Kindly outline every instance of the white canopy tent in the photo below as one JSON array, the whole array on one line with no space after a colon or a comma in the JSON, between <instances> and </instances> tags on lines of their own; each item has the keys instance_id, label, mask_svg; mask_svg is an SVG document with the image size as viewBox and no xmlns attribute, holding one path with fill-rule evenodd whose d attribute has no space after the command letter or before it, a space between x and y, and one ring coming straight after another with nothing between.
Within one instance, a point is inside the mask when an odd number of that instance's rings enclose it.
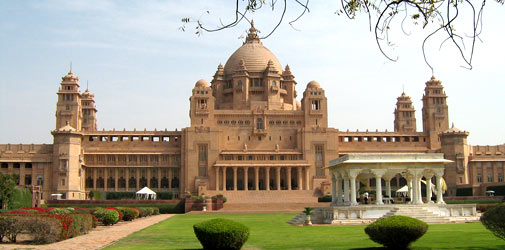
<instances>
[{"instance_id":1,"label":"white canopy tent","mask_svg":"<svg viewBox=\"0 0 505 250\"><path fill-rule=\"evenodd\" d=\"M147 187L145 187L140 190L136 192L136 199L139 200L155 200L156 198L156 193Z\"/></svg>"},{"instance_id":2,"label":"white canopy tent","mask_svg":"<svg viewBox=\"0 0 505 250\"><path fill-rule=\"evenodd\" d=\"M409 190L407 185L404 186L396 191L398 197L407 197L408 195Z\"/></svg>"}]
</instances>

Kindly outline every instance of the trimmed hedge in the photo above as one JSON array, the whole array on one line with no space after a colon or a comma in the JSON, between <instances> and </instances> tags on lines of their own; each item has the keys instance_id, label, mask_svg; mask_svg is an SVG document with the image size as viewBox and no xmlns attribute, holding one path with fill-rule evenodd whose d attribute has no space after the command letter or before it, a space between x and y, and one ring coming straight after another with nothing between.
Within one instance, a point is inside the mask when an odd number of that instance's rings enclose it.
<instances>
[{"instance_id":1,"label":"trimmed hedge","mask_svg":"<svg viewBox=\"0 0 505 250\"><path fill-rule=\"evenodd\" d=\"M71 212L71 211L65 208L54 208L50 209L48 213L51 214L70 214Z\"/></svg>"},{"instance_id":2,"label":"trimmed hedge","mask_svg":"<svg viewBox=\"0 0 505 250\"><path fill-rule=\"evenodd\" d=\"M227 250L239 250L244 244L247 240L249 235L249 228L242 224L231 220L219 218L198 223L193 226L195 234L205 250L212 250L216 249Z\"/></svg>"},{"instance_id":3,"label":"trimmed hedge","mask_svg":"<svg viewBox=\"0 0 505 250\"><path fill-rule=\"evenodd\" d=\"M15 188L15 189L12 195L11 201L8 205L9 210L10 209L18 209L32 206L31 201L32 203L32 194L29 188Z\"/></svg>"},{"instance_id":4,"label":"trimmed hedge","mask_svg":"<svg viewBox=\"0 0 505 250\"><path fill-rule=\"evenodd\" d=\"M503 186L489 186L486 188L486 192L487 191L491 190L496 192L495 193L494 195L500 195L498 196L505 195L505 185L501 185Z\"/></svg>"},{"instance_id":5,"label":"trimmed hedge","mask_svg":"<svg viewBox=\"0 0 505 250\"><path fill-rule=\"evenodd\" d=\"M147 207L158 208L160 213L163 214L171 214L184 213L184 203L182 200L180 203L176 204L77 204L79 205L73 204L47 204L48 207L79 207L83 208L104 207L102 208L111 207L137 207L135 208Z\"/></svg>"},{"instance_id":6,"label":"trimmed hedge","mask_svg":"<svg viewBox=\"0 0 505 250\"><path fill-rule=\"evenodd\" d=\"M387 218L381 219L367 226L365 229L366 234L375 242L392 249L406 249L410 244L418 239L425 234L428 229L428 225L424 222L417 219L405 216L392 216Z\"/></svg>"},{"instance_id":7,"label":"trimmed hedge","mask_svg":"<svg viewBox=\"0 0 505 250\"><path fill-rule=\"evenodd\" d=\"M117 211L109 209L101 208L99 208L93 213L98 219L101 222L106 226L116 224L119 220L119 214Z\"/></svg>"},{"instance_id":8,"label":"trimmed hedge","mask_svg":"<svg viewBox=\"0 0 505 250\"><path fill-rule=\"evenodd\" d=\"M473 193L472 188L458 188L456 191L456 196L473 196Z\"/></svg>"},{"instance_id":9,"label":"trimmed hedge","mask_svg":"<svg viewBox=\"0 0 505 250\"><path fill-rule=\"evenodd\" d=\"M131 221L137 218L138 218L140 213L138 209L134 208L126 207L117 207L117 209L123 213L123 220L126 221Z\"/></svg>"},{"instance_id":10,"label":"trimmed hedge","mask_svg":"<svg viewBox=\"0 0 505 250\"><path fill-rule=\"evenodd\" d=\"M500 238L504 240L505 240L505 206L504 204L500 204L490 209L482 215L480 219L483 225L495 235Z\"/></svg>"},{"instance_id":11,"label":"trimmed hedge","mask_svg":"<svg viewBox=\"0 0 505 250\"><path fill-rule=\"evenodd\" d=\"M326 195L318 197L318 202L331 202L332 200L332 199L331 195Z\"/></svg>"},{"instance_id":12,"label":"trimmed hedge","mask_svg":"<svg viewBox=\"0 0 505 250\"><path fill-rule=\"evenodd\" d=\"M103 191L92 190L91 192L90 190L90 198L92 198L94 200L106 200L106 193Z\"/></svg>"},{"instance_id":13,"label":"trimmed hedge","mask_svg":"<svg viewBox=\"0 0 505 250\"><path fill-rule=\"evenodd\" d=\"M71 232L71 237L76 237L80 235L88 233L93 227L93 218L91 214L70 214L69 216L73 218L74 222L70 230Z\"/></svg>"}]
</instances>

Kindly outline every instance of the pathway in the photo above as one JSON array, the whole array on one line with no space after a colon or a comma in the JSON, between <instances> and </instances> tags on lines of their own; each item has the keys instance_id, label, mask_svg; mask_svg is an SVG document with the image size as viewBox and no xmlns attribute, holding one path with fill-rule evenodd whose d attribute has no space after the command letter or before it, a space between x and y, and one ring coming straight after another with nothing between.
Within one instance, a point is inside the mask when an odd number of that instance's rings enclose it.
<instances>
[{"instance_id":1,"label":"pathway","mask_svg":"<svg viewBox=\"0 0 505 250\"><path fill-rule=\"evenodd\" d=\"M46 249L48 250L61 249L84 250L101 249L125 237L130 234L143 229L169 218L174 214L162 214L160 215L152 216L135 220L131 222L121 222L113 226L100 226L92 230L90 233L66 240L46 245L31 245L9 244L0 244L0 249Z\"/></svg>"}]
</instances>

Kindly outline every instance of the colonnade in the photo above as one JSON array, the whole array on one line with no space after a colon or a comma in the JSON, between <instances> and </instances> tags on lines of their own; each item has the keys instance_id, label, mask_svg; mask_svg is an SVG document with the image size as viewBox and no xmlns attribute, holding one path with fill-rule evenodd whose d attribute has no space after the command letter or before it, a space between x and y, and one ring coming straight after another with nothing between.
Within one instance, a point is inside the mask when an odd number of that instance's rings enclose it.
<instances>
[{"instance_id":1,"label":"colonnade","mask_svg":"<svg viewBox=\"0 0 505 250\"><path fill-rule=\"evenodd\" d=\"M407 180L409 191L410 203L415 205L427 203L432 203L432 189L431 180L434 175L436 178L436 204L444 204L443 198L442 179L444 173L444 169L419 169L415 168L404 171L394 171L383 169L371 169L367 171L367 176L376 179L376 205L383 205L382 184L381 180L384 179L386 186L386 196L391 197L391 179L399 173ZM358 178L361 173L362 169L346 169L348 170L334 171L331 174L332 188L332 206L347 205L353 206L358 205L357 200L359 196L359 180ZM426 189L425 200L423 203L421 188L421 181L424 176L426 180Z\"/></svg>"},{"instance_id":2,"label":"colonnade","mask_svg":"<svg viewBox=\"0 0 505 250\"><path fill-rule=\"evenodd\" d=\"M250 167L246 166L216 166L214 169L216 191L234 190L267 190L310 190L310 181L309 166L267 166L263 167L255 166ZM238 181L241 180L241 186L239 189ZM227 173L229 168L231 173ZM249 187L249 183L252 183L251 187Z\"/></svg>"}]
</instances>

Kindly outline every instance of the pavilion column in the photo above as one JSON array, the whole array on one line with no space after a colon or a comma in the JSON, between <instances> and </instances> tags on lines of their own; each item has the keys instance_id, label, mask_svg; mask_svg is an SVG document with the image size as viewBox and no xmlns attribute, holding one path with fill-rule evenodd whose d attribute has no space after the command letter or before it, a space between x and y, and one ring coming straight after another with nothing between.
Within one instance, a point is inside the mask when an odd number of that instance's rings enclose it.
<instances>
[{"instance_id":1,"label":"pavilion column","mask_svg":"<svg viewBox=\"0 0 505 250\"><path fill-rule=\"evenodd\" d=\"M412 187L413 193L412 198L413 196L412 203L413 204L417 205L419 204L423 204L420 190L421 184L420 186L422 175L422 169L418 169L414 168L408 171L411 173L413 181Z\"/></svg>"},{"instance_id":2,"label":"pavilion column","mask_svg":"<svg viewBox=\"0 0 505 250\"><path fill-rule=\"evenodd\" d=\"M436 180L437 184L436 183L437 191L437 204L445 204L444 200L443 199L442 181L442 179L444 170L442 169L438 169L440 170L435 171Z\"/></svg>"},{"instance_id":3,"label":"pavilion column","mask_svg":"<svg viewBox=\"0 0 505 250\"><path fill-rule=\"evenodd\" d=\"M298 183L297 182L298 190L302 190L302 169L301 167L297 167Z\"/></svg>"},{"instance_id":4,"label":"pavilion column","mask_svg":"<svg viewBox=\"0 0 505 250\"><path fill-rule=\"evenodd\" d=\"M396 176L394 176L388 175L390 176L385 176L384 178L386 185L386 196L389 198L391 198L391 180Z\"/></svg>"},{"instance_id":5,"label":"pavilion column","mask_svg":"<svg viewBox=\"0 0 505 250\"><path fill-rule=\"evenodd\" d=\"M291 186L292 188L291 183L292 185L291 176L291 167L286 167L287 175L286 174L287 178L286 176L287 180L287 190L291 190Z\"/></svg>"},{"instance_id":6,"label":"pavilion column","mask_svg":"<svg viewBox=\"0 0 505 250\"><path fill-rule=\"evenodd\" d=\"M353 206L358 205L357 201L356 192L356 175L352 174L349 175L350 179L351 190L350 197L350 205Z\"/></svg>"},{"instance_id":7,"label":"pavilion column","mask_svg":"<svg viewBox=\"0 0 505 250\"><path fill-rule=\"evenodd\" d=\"M255 173L254 177L255 179L255 190L258 191L259 189L259 167L254 167Z\"/></svg>"},{"instance_id":8,"label":"pavilion column","mask_svg":"<svg viewBox=\"0 0 505 250\"><path fill-rule=\"evenodd\" d=\"M270 167L266 167L266 172L265 176L266 182L265 180L266 186L266 190L269 191L270 189Z\"/></svg>"},{"instance_id":9,"label":"pavilion column","mask_svg":"<svg viewBox=\"0 0 505 250\"><path fill-rule=\"evenodd\" d=\"M332 190L331 195L332 195L332 199L331 206L335 206L337 203L337 180L333 172L332 174L330 170L331 177L331 181L332 187L331 185Z\"/></svg>"},{"instance_id":10,"label":"pavilion column","mask_svg":"<svg viewBox=\"0 0 505 250\"><path fill-rule=\"evenodd\" d=\"M215 167L215 185L216 189L214 190L219 191L219 169L220 169L219 167Z\"/></svg>"},{"instance_id":11,"label":"pavilion column","mask_svg":"<svg viewBox=\"0 0 505 250\"><path fill-rule=\"evenodd\" d=\"M305 170L306 175L305 176L306 180L305 184L306 186L306 190L310 190L310 171L309 167L306 167Z\"/></svg>"},{"instance_id":12,"label":"pavilion column","mask_svg":"<svg viewBox=\"0 0 505 250\"><path fill-rule=\"evenodd\" d=\"M412 181L412 177L407 177L408 193L408 195L410 199L409 204L411 204L413 200L413 193L412 186L413 188Z\"/></svg>"},{"instance_id":13,"label":"pavilion column","mask_svg":"<svg viewBox=\"0 0 505 250\"><path fill-rule=\"evenodd\" d=\"M276 190L281 190L281 169L282 168L278 167L276 169Z\"/></svg>"},{"instance_id":14,"label":"pavilion column","mask_svg":"<svg viewBox=\"0 0 505 250\"><path fill-rule=\"evenodd\" d=\"M248 167L244 167L243 170L244 168L244 182L243 180L244 186L244 190L247 191L248 189Z\"/></svg>"},{"instance_id":15,"label":"pavilion column","mask_svg":"<svg viewBox=\"0 0 505 250\"><path fill-rule=\"evenodd\" d=\"M336 205L343 205L342 194L342 181L343 181L339 174L335 173L334 175L336 179Z\"/></svg>"},{"instance_id":16,"label":"pavilion column","mask_svg":"<svg viewBox=\"0 0 505 250\"><path fill-rule=\"evenodd\" d=\"M426 177L426 203L433 203L433 201L431 201L432 195L432 185L431 180L433 176L432 174L428 174L424 177Z\"/></svg>"},{"instance_id":17,"label":"pavilion column","mask_svg":"<svg viewBox=\"0 0 505 250\"><path fill-rule=\"evenodd\" d=\"M378 205L382 205L384 204L382 200L382 182L381 184L382 177L385 173L385 170L372 170L372 172L375 176L376 180L376 204Z\"/></svg>"},{"instance_id":18,"label":"pavilion column","mask_svg":"<svg viewBox=\"0 0 505 250\"><path fill-rule=\"evenodd\" d=\"M233 168L233 190L236 191L237 189L237 168L235 165Z\"/></svg>"},{"instance_id":19,"label":"pavilion column","mask_svg":"<svg viewBox=\"0 0 505 250\"><path fill-rule=\"evenodd\" d=\"M222 176L222 190L225 191L226 191L226 172L227 168L225 167L223 167L222 170L223 175Z\"/></svg>"},{"instance_id":20,"label":"pavilion column","mask_svg":"<svg viewBox=\"0 0 505 250\"><path fill-rule=\"evenodd\" d=\"M343 196L344 201L344 205L349 205L349 180L348 176L346 176L343 178L344 184L344 198Z\"/></svg>"}]
</instances>

